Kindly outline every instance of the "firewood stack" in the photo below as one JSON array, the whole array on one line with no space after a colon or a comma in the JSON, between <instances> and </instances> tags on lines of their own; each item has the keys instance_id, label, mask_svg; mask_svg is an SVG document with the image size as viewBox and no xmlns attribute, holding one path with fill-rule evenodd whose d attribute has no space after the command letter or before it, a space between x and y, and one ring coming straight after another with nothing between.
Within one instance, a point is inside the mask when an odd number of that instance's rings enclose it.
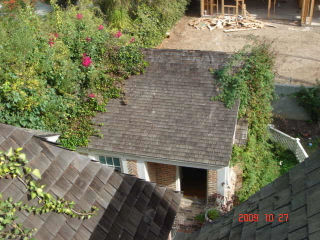
<instances>
[{"instance_id":1,"label":"firewood stack","mask_svg":"<svg viewBox=\"0 0 320 240\"><path fill-rule=\"evenodd\" d=\"M193 19L189 21L189 25L194 27L199 30L208 29L211 31L215 29L224 29L224 32L231 32L249 30L254 30L263 28L266 26L275 27L274 25L266 24L251 17L242 18L241 16L235 17L237 16L218 16L220 17L212 18L201 18Z\"/></svg>"}]
</instances>

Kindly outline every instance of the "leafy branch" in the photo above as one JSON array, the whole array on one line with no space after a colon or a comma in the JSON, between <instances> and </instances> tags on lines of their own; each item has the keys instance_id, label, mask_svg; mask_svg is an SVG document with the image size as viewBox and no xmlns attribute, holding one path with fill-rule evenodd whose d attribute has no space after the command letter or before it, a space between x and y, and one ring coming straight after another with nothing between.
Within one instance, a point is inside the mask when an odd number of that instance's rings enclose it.
<instances>
[{"instance_id":1,"label":"leafy branch","mask_svg":"<svg viewBox=\"0 0 320 240\"><path fill-rule=\"evenodd\" d=\"M2 200L2 194L0 194L0 239L16 238L25 240L32 239L33 232L37 229L28 229L23 227L21 223L16 223L17 217L15 216L15 212L24 210L30 213L39 214L43 214L51 211L68 215L75 218L88 219L95 215L98 209L93 206L90 212L78 212L73 209L75 204L73 201L67 201L62 198L55 199L52 195L43 191L46 185L40 185L35 179L41 179L41 175L38 169L32 169L27 166L27 162L25 153L21 153L22 148L18 148L14 151L11 147L7 152L0 151L0 179L7 178L17 178L26 188L30 194L31 199L37 198L39 206L29 206L21 201L13 202L12 196L5 200Z\"/></svg>"}]
</instances>

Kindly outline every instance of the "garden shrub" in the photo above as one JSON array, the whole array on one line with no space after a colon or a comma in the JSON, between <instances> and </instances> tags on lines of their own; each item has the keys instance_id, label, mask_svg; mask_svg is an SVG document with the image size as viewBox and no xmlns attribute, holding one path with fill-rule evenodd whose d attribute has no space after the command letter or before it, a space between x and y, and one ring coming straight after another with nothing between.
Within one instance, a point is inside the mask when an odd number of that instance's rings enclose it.
<instances>
[{"instance_id":1,"label":"garden shrub","mask_svg":"<svg viewBox=\"0 0 320 240\"><path fill-rule=\"evenodd\" d=\"M58 132L62 132L61 143L66 147L87 146L89 136L97 134L90 119L98 112L105 111L106 104L110 98L115 98L121 95L121 81L132 74L138 74L143 71L146 65L142 54L130 36L119 32L115 33L108 31L101 16L97 15L97 9L76 8L71 6L65 12L53 3L55 11L44 18L35 15L32 6L17 8L13 14L8 14L1 17L0 24L0 122L28 128L39 129Z\"/></svg>"},{"instance_id":2,"label":"garden shrub","mask_svg":"<svg viewBox=\"0 0 320 240\"><path fill-rule=\"evenodd\" d=\"M301 90L293 95L297 97L297 98L301 106L305 108L309 113L313 121L320 123L320 81L317 81L317 86L315 87L307 88L303 86L301 86Z\"/></svg>"},{"instance_id":3,"label":"garden shrub","mask_svg":"<svg viewBox=\"0 0 320 240\"><path fill-rule=\"evenodd\" d=\"M99 0L94 3L100 6L101 10L105 13L111 29L119 29L126 33L134 36L138 40L137 43L142 47L153 47L158 45L162 40L166 33L183 15L190 0L155 0L151 1L143 0L137 0L133 1L125 0L120 1L110 0Z\"/></svg>"},{"instance_id":4,"label":"garden shrub","mask_svg":"<svg viewBox=\"0 0 320 240\"><path fill-rule=\"evenodd\" d=\"M274 74L272 70L274 65L275 54L271 49L271 43L264 41L255 40L253 44L246 46L240 51L221 69L214 72L221 90L218 97L212 98L215 100L222 100L230 109L239 98L240 104L238 117L245 117L248 122L248 140L246 146L234 146L231 161L232 164L239 163L243 169L243 187L238 193L239 200L243 201L266 185L281 175L281 170L279 160L273 151L273 147L269 140L269 135L267 126L271 121L272 111L271 102L274 97Z\"/></svg>"}]
</instances>

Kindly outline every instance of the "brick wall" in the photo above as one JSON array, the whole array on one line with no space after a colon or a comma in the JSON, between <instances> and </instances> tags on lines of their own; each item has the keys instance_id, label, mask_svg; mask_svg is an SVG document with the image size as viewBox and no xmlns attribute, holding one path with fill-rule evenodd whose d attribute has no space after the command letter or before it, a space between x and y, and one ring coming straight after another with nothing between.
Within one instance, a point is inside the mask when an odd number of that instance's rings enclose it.
<instances>
[{"instance_id":1,"label":"brick wall","mask_svg":"<svg viewBox=\"0 0 320 240\"><path fill-rule=\"evenodd\" d=\"M236 178L235 191L239 191L242 187L242 178L243 172L242 168L238 165L235 165L235 166L231 168L235 173L236 174Z\"/></svg>"},{"instance_id":2,"label":"brick wall","mask_svg":"<svg viewBox=\"0 0 320 240\"><path fill-rule=\"evenodd\" d=\"M156 169L157 163L147 162L147 168L149 176L151 182L157 182L156 173Z\"/></svg>"},{"instance_id":3,"label":"brick wall","mask_svg":"<svg viewBox=\"0 0 320 240\"><path fill-rule=\"evenodd\" d=\"M127 163L128 173L137 176L135 177L139 177L138 173L137 162L136 160L127 160Z\"/></svg>"},{"instance_id":4,"label":"brick wall","mask_svg":"<svg viewBox=\"0 0 320 240\"><path fill-rule=\"evenodd\" d=\"M176 166L172 165L153 163L148 162L148 172L150 179L150 181L153 181L160 185L176 190Z\"/></svg>"},{"instance_id":5,"label":"brick wall","mask_svg":"<svg viewBox=\"0 0 320 240\"><path fill-rule=\"evenodd\" d=\"M212 200L212 195L215 193L217 193L217 175L218 175L216 170L207 170L207 194L208 202L209 204Z\"/></svg>"}]
</instances>

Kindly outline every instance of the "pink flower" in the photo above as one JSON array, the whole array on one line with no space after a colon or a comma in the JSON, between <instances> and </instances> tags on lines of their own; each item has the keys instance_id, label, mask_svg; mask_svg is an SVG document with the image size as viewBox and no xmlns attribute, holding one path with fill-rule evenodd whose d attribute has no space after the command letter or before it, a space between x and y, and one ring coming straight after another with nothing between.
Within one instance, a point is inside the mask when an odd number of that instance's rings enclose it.
<instances>
[{"instance_id":1,"label":"pink flower","mask_svg":"<svg viewBox=\"0 0 320 240\"><path fill-rule=\"evenodd\" d=\"M104 26L103 25L99 25L98 29L101 30L105 29L104 28Z\"/></svg>"},{"instance_id":2,"label":"pink flower","mask_svg":"<svg viewBox=\"0 0 320 240\"><path fill-rule=\"evenodd\" d=\"M88 95L88 97L93 98L95 98L95 95L91 93L91 94Z\"/></svg>"},{"instance_id":3,"label":"pink flower","mask_svg":"<svg viewBox=\"0 0 320 240\"><path fill-rule=\"evenodd\" d=\"M132 43L135 42L135 38L131 38L132 39L128 42Z\"/></svg>"},{"instance_id":4,"label":"pink flower","mask_svg":"<svg viewBox=\"0 0 320 240\"><path fill-rule=\"evenodd\" d=\"M80 20L84 17L83 16L82 14L77 14L77 19Z\"/></svg>"},{"instance_id":5,"label":"pink flower","mask_svg":"<svg viewBox=\"0 0 320 240\"><path fill-rule=\"evenodd\" d=\"M121 31L118 31L115 35L114 33L114 37L119 38L123 35L122 34Z\"/></svg>"},{"instance_id":6,"label":"pink flower","mask_svg":"<svg viewBox=\"0 0 320 240\"><path fill-rule=\"evenodd\" d=\"M90 42L92 39L88 37L86 39L87 42Z\"/></svg>"},{"instance_id":7,"label":"pink flower","mask_svg":"<svg viewBox=\"0 0 320 240\"><path fill-rule=\"evenodd\" d=\"M85 67L89 67L92 63L92 61L90 57L85 54L87 53L84 53L83 56L82 61L82 65Z\"/></svg>"},{"instance_id":8,"label":"pink flower","mask_svg":"<svg viewBox=\"0 0 320 240\"><path fill-rule=\"evenodd\" d=\"M53 33L53 34L57 39L59 36L59 34L57 33Z\"/></svg>"},{"instance_id":9,"label":"pink flower","mask_svg":"<svg viewBox=\"0 0 320 240\"><path fill-rule=\"evenodd\" d=\"M48 42L51 48L55 43L54 42L54 41L53 37L52 39L51 37Z\"/></svg>"}]
</instances>

